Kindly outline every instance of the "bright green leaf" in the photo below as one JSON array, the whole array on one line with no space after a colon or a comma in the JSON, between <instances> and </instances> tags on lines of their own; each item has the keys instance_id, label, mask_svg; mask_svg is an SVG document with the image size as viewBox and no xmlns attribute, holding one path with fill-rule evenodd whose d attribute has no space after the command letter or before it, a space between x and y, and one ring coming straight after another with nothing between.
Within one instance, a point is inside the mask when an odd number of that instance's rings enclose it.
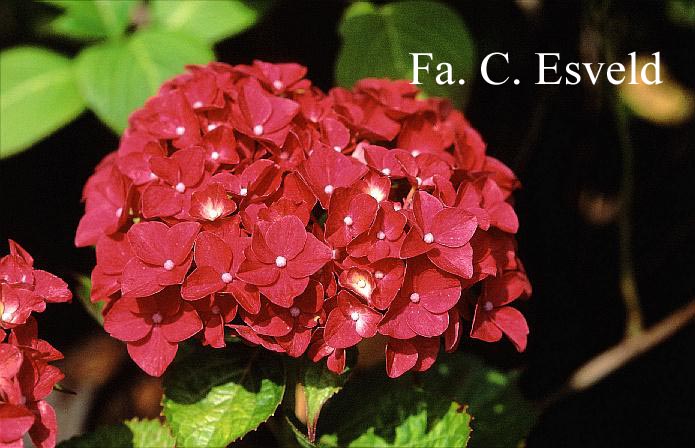
<instances>
[{"instance_id":1,"label":"bright green leaf","mask_svg":"<svg viewBox=\"0 0 695 448\"><path fill-rule=\"evenodd\" d=\"M86 310L99 324L103 326L103 321L102 310L105 302L101 301L95 303L91 301L91 281L90 277L83 275L78 275L76 278L78 284L77 287L77 297Z\"/></svg>"},{"instance_id":2,"label":"bright green leaf","mask_svg":"<svg viewBox=\"0 0 695 448\"><path fill-rule=\"evenodd\" d=\"M60 443L57 448L150 448L154 447L161 448L174 448L175 440L170 433L168 428L164 426L157 420L142 420L132 419L121 424L101 427L93 432L69 439Z\"/></svg>"},{"instance_id":3,"label":"bright green leaf","mask_svg":"<svg viewBox=\"0 0 695 448\"><path fill-rule=\"evenodd\" d=\"M124 33L129 23L131 13L138 2L137 0L49 0L46 2L64 9L64 13L54 20L51 24L53 31L59 34L74 38L81 39L116 38Z\"/></svg>"},{"instance_id":4,"label":"bright green leaf","mask_svg":"<svg viewBox=\"0 0 695 448\"><path fill-rule=\"evenodd\" d=\"M77 75L79 86L91 109L106 123L119 134L126 128L128 116L137 108L142 106L147 98L155 94L162 83L171 77L182 72L186 64L201 64L214 60L214 54L210 48L197 40L181 33L150 30L141 30L132 35L129 39L116 42L108 42L87 48L77 56Z\"/></svg>"},{"instance_id":5,"label":"bright green leaf","mask_svg":"<svg viewBox=\"0 0 695 448\"><path fill-rule=\"evenodd\" d=\"M442 4L428 1L402 1L378 7L366 2L353 3L346 11L340 26L343 43L336 64L336 81L340 86L350 87L359 79L367 77L385 77L393 79L413 80L413 60L410 53L433 53L433 60L420 57L420 66L429 63L430 73L419 71L420 88L428 95L447 97L460 106L466 98L467 88L473 80L475 57L474 43L464 23L455 11ZM453 85L438 85L435 81L438 63L449 62L453 67ZM465 79L465 85L459 85L459 79Z\"/></svg>"},{"instance_id":6,"label":"bright green leaf","mask_svg":"<svg viewBox=\"0 0 695 448\"><path fill-rule=\"evenodd\" d=\"M178 447L225 446L255 429L273 415L283 397L285 388L284 366L278 357L263 350L253 349L236 344L227 350L197 350L177 360L171 365L164 378L163 412L176 438Z\"/></svg>"},{"instance_id":7,"label":"bright green leaf","mask_svg":"<svg viewBox=\"0 0 695 448\"><path fill-rule=\"evenodd\" d=\"M304 392L306 400L308 438L312 443L315 439L316 433L316 427L321 409L328 400L342 389L349 376L349 372L338 375L330 371L324 363L305 362L303 367L302 376L302 383L304 387Z\"/></svg>"},{"instance_id":8,"label":"bright green leaf","mask_svg":"<svg viewBox=\"0 0 695 448\"><path fill-rule=\"evenodd\" d=\"M254 25L260 16L259 10L251 6L247 2L239 0L208 0L186 1L155 0L151 3L154 22L162 29L185 32L209 43L213 43L240 33Z\"/></svg>"},{"instance_id":9,"label":"bright green leaf","mask_svg":"<svg viewBox=\"0 0 695 448\"><path fill-rule=\"evenodd\" d=\"M83 111L85 106L76 86L71 61L63 56L45 49L33 47L19 47L0 52L0 158L8 157L26 148L50 134L75 118Z\"/></svg>"}]
</instances>

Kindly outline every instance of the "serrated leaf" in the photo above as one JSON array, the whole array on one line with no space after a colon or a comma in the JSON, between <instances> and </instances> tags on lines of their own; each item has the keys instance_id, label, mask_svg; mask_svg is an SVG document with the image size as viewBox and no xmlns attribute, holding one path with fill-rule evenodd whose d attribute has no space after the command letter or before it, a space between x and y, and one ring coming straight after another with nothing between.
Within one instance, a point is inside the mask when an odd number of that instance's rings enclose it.
<instances>
[{"instance_id":1,"label":"serrated leaf","mask_svg":"<svg viewBox=\"0 0 695 448\"><path fill-rule=\"evenodd\" d=\"M433 59L420 59L421 66L429 62L430 72L419 71L419 79L423 84L418 86L428 95L447 97L459 106L463 103L474 75L475 51L474 43L464 23L457 13L444 4L426 1L402 1L377 7L367 2L355 2L345 12L339 29L343 40L336 64L336 81L340 86L350 87L359 79L369 77L384 77L394 79L413 80L413 60L410 53L433 53ZM453 85L438 85L435 81L438 63L449 62L453 67ZM465 85L459 85L459 79L465 79Z\"/></svg>"},{"instance_id":2,"label":"serrated leaf","mask_svg":"<svg viewBox=\"0 0 695 448\"><path fill-rule=\"evenodd\" d=\"M321 410L325 403L334 395L340 391L347 380L349 376L349 372L345 372L340 375L335 374L328 369L324 363L314 363L308 361L304 363L302 371L302 382L306 401L307 421L308 437L309 441L313 443L316 435L316 427Z\"/></svg>"},{"instance_id":3,"label":"serrated leaf","mask_svg":"<svg viewBox=\"0 0 695 448\"><path fill-rule=\"evenodd\" d=\"M225 446L255 429L273 415L283 397L285 388L284 367L279 358L265 351L247 348L238 344L228 350L199 349L189 354L171 365L164 378L163 412L180 447Z\"/></svg>"},{"instance_id":4,"label":"serrated leaf","mask_svg":"<svg viewBox=\"0 0 695 448\"><path fill-rule=\"evenodd\" d=\"M318 445L322 447L393 447L397 446L424 447L465 447L470 434L470 417L459 404L455 403L447 395L435 395L427 393L415 380L415 375L406 375L397 379L389 379L380 369L356 377L346 384L343 391L329 402L326 407L319 425L320 437Z\"/></svg>"},{"instance_id":5,"label":"serrated leaf","mask_svg":"<svg viewBox=\"0 0 695 448\"><path fill-rule=\"evenodd\" d=\"M91 301L91 280L88 276L82 275L78 275L76 278L78 284L77 289L77 296L80 302L88 313L101 325L103 326L103 318L102 311L104 304L103 300L95 303Z\"/></svg>"},{"instance_id":6,"label":"serrated leaf","mask_svg":"<svg viewBox=\"0 0 695 448\"><path fill-rule=\"evenodd\" d=\"M247 2L239 0L205 0L172 2L168 0L154 0L151 4L151 10L154 22L159 27L166 30L185 32L206 42L213 43L240 33L254 25L260 16L259 9L255 8Z\"/></svg>"},{"instance_id":7,"label":"serrated leaf","mask_svg":"<svg viewBox=\"0 0 695 448\"><path fill-rule=\"evenodd\" d=\"M143 420L133 419L120 424L100 427L95 431L66 440L58 444L58 448L150 448L154 447L161 448L174 448L175 440L170 433L168 428L164 426L157 420Z\"/></svg>"},{"instance_id":8,"label":"serrated leaf","mask_svg":"<svg viewBox=\"0 0 695 448\"><path fill-rule=\"evenodd\" d=\"M474 418L472 423L473 433L470 446L474 448L516 447L527 436L539 412L531 402L523 396L517 385L518 372L505 373L487 366L479 359L468 354L455 353L442 356L432 368L423 374L421 380L430 395L445 395L453 400L469 406L469 411Z\"/></svg>"},{"instance_id":9,"label":"serrated leaf","mask_svg":"<svg viewBox=\"0 0 695 448\"><path fill-rule=\"evenodd\" d=\"M50 0L45 2L62 8L64 12L50 24L55 33L79 39L116 38L124 33L129 23L132 10L137 4L138 0Z\"/></svg>"},{"instance_id":10,"label":"serrated leaf","mask_svg":"<svg viewBox=\"0 0 695 448\"><path fill-rule=\"evenodd\" d=\"M186 64L204 64L214 59L214 54L208 46L189 36L181 33L150 30L142 30L135 33L127 39L115 42L108 42L85 49L78 55L76 71L79 87L89 106L102 120L118 133L122 132L127 125L128 116L137 108L142 106L147 98L155 94L162 83L171 77L182 72Z\"/></svg>"},{"instance_id":11,"label":"serrated leaf","mask_svg":"<svg viewBox=\"0 0 695 448\"><path fill-rule=\"evenodd\" d=\"M8 157L32 145L74 119L84 110L85 104L78 91L74 77L72 63L68 58L46 49L34 47L19 47L0 52L0 158Z\"/></svg>"}]
</instances>

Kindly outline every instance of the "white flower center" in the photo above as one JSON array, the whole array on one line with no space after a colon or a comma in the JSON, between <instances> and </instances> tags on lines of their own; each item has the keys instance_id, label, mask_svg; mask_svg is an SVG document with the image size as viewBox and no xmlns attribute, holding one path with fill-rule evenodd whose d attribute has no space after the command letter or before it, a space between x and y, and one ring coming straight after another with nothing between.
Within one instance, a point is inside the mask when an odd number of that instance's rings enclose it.
<instances>
[{"instance_id":1,"label":"white flower center","mask_svg":"<svg viewBox=\"0 0 695 448\"><path fill-rule=\"evenodd\" d=\"M343 222L346 224L344 225L351 226L353 224L353 220L351 216L347 216L345 218L344 216Z\"/></svg>"},{"instance_id":2,"label":"white flower center","mask_svg":"<svg viewBox=\"0 0 695 448\"><path fill-rule=\"evenodd\" d=\"M239 195L242 196L246 197L248 193L248 189L244 187L242 187L241 189L240 187Z\"/></svg>"},{"instance_id":3,"label":"white flower center","mask_svg":"<svg viewBox=\"0 0 695 448\"><path fill-rule=\"evenodd\" d=\"M359 320L360 315L359 314L357 311L352 311L354 312L351 312L350 316L353 321L355 321Z\"/></svg>"},{"instance_id":4,"label":"white flower center","mask_svg":"<svg viewBox=\"0 0 695 448\"><path fill-rule=\"evenodd\" d=\"M151 318L152 318L153 323L158 324L162 323L163 317L159 312L157 312L153 314Z\"/></svg>"},{"instance_id":5,"label":"white flower center","mask_svg":"<svg viewBox=\"0 0 695 448\"><path fill-rule=\"evenodd\" d=\"M218 124L212 123L210 124L208 124L207 129L208 131L212 131L218 127Z\"/></svg>"},{"instance_id":6,"label":"white flower center","mask_svg":"<svg viewBox=\"0 0 695 448\"><path fill-rule=\"evenodd\" d=\"M362 289L366 287L367 286L367 282L363 279L360 279L357 283L358 288Z\"/></svg>"},{"instance_id":7,"label":"white flower center","mask_svg":"<svg viewBox=\"0 0 695 448\"><path fill-rule=\"evenodd\" d=\"M420 186L422 183L422 179L420 177L416 177L416 181L418 186Z\"/></svg>"},{"instance_id":8,"label":"white flower center","mask_svg":"<svg viewBox=\"0 0 695 448\"><path fill-rule=\"evenodd\" d=\"M329 195L333 193L334 189L333 185L331 185L329 184L325 186L324 191L325 193Z\"/></svg>"},{"instance_id":9,"label":"white flower center","mask_svg":"<svg viewBox=\"0 0 695 448\"><path fill-rule=\"evenodd\" d=\"M423 241L428 244L430 244L434 242L434 237L432 233L428 233L423 236Z\"/></svg>"},{"instance_id":10,"label":"white flower center","mask_svg":"<svg viewBox=\"0 0 695 448\"><path fill-rule=\"evenodd\" d=\"M289 158L289 154L286 152L284 151L280 153L279 158L282 160L287 160Z\"/></svg>"},{"instance_id":11,"label":"white flower center","mask_svg":"<svg viewBox=\"0 0 695 448\"><path fill-rule=\"evenodd\" d=\"M341 150L343 149L339 146L335 146L333 147L334 151L339 152L343 151Z\"/></svg>"},{"instance_id":12,"label":"white flower center","mask_svg":"<svg viewBox=\"0 0 695 448\"><path fill-rule=\"evenodd\" d=\"M331 255L333 260L338 259L338 257L339 253L337 249L332 249L332 253Z\"/></svg>"},{"instance_id":13,"label":"white flower center","mask_svg":"<svg viewBox=\"0 0 695 448\"><path fill-rule=\"evenodd\" d=\"M116 216L116 217L120 218L122 215L123 209L119 207L115 212Z\"/></svg>"},{"instance_id":14,"label":"white flower center","mask_svg":"<svg viewBox=\"0 0 695 448\"><path fill-rule=\"evenodd\" d=\"M420 301L420 297L418 293L417 292L413 292L410 296L410 301L413 303L417 303Z\"/></svg>"},{"instance_id":15,"label":"white flower center","mask_svg":"<svg viewBox=\"0 0 695 448\"><path fill-rule=\"evenodd\" d=\"M176 191L180 193L184 193L186 189L186 185L181 182L180 182L176 184L175 189Z\"/></svg>"},{"instance_id":16,"label":"white flower center","mask_svg":"<svg viewBox=\"0 0 695 448\"><path fill-rule=\"evenodd\" d=\"M287 262L286 258L282 256L277 256L275 260L275 263L277 267L282 268L286 266Z\"/></svg>"},{"instance_id":17,"label":"white flower center","mask_svg":"<svg viewBox=\"0 0 695 448\"><path fill-rule=\"evenodd\" d=\"M284 88L284 84L283 82L279 80L275 80L272 84L275 89L277 90L281 90Z\"/></svg>"},{"instance_id":18,"label":"white flower center","mask_svg":"<svg viewBox=\"0 0 695 448\"><path fill-rule=\"evenodd\" d=\"M256 125L253 127L253 131L254 135L258 136L262 135L264 131L264 127L263 126L259 124L260 125Z\"/></svg>"},{"instance_id":19,"label":"white flower center","mask_svg":"<svg viewBox=\"0 0 695 448\"><path fill-rule=\"evenodd\" d=\"M483 306L486 312L487 311L491 311L494 307L494 306L491 301L486 301Z\"/></svg>"},{"instance_id":20,"label":"white flower center","mask_svg":"<svg viewBox=\"0 0 695 448\"><path fill-rule=\"evenodd\" d=\"M211 159L214 160L218 160L220 156L219 152L215 151L214 150L211 154Z\"/></svg>"},{"instance_id":21,"label":"white flower center","mask_svg":"<svg viewBox=\"0 0 695 448\"><path fill-rule=\"evenodd\" d=\"M294 306L292 307L291 307L289 311L291 316L295 318L299 316L301 312L301 311L298 307Z\"/></svg>"},{"instance_id":22,"label":"white flower center","mask_svg":"<svg viewBox=\"0 0 695 448\"><path fill-rule=\"evenodd\" d=\"M228 272L226 272L221 275L221 278L224 283L229 283L233 280L233 276Z\"/></svg>"},{"instance_id":23,"label":"white flower center","mask_svg":"<svg viewBox=\"0 0 695 448\"><path fill-rule=\"evenodd\" d=\"M381 271L376 271L374 274L375 278L378 279L383 279L384 277L384 273Z\"/></svg>"},{"instance_id":24,"label":"white flower center","mask_svg":"<svg viewBox=\"0 0 695 448\"><path fill-rule=\"evenodd\" d=\"M394 203L393 206L395 211L399 211L403 208L402 207L400 203Z\"/></svg>"},{"instance_id":25,"label":"white flower center","mask_svg":"<svg viewBox=\"0 0 695 448\"><path fill-rule=\"evenodd\" d=\"M168 259L164 262L163 266L165 270L170 271L175 267L173 260L169 259Z\"/></svg>"},{"instance_id":26,"label":"white flower center","mask_svg":"<svg viewBox=\"0 0 695 448\"><path fill-rule=\"evenodd\" d=\"M195 101L193 104L193 108L199 108L203 106L203 105L202 101Z\"/></svg>"},{"instance_id":27,"label":"white flower center","mask_svg":"<svg viewBox=\"0 0 695 448\"><path fill-rule=\"evenodd\" d=\"M185 127L181 126L177 126L175 130L176 135L181 136L185 133L186 130Z\"/></svg>"},{"instance_id":28,"label":"white flower center","mask_svg":"<svg viewBox=\"0 0 695 448\"><path fill-rule=\"evenodd\" d=\"M154 173L152 172L151 171L149 176L151 180L152 178L153 180L158 178L158 176Z\"/></svg>"},{"instance_id":29,"label":"white flower center","mask_svg":"<svg viewBox=\"0 0 695 448\"><path fill-rule=\"evenodd\" d=\"M415 149L416 150L412 150L411 153L412 156L415 157L419 156L422 153L419 150Z\"/></svg>"},{"instance_id":30,"label":"white flower center","mask_svg":"<svg viewBox=\"0 0 695 448\"><path fill-rule=\"evenodd\" d=\"M388 176L391 174L391 170L389 168L385 168L380 171L385 175Z\"/></svg>"},{"instance_id":31,"label":"white flower center","mask_svg":"<svg viewBox=\"0 0 695 448\"><path fill-rule=\"evenodd\" d=\"M383 231L379 231L378 233L377 231L376 238L379 240L384 240L386 236L384 232Z\"/></svg>"}]
</instances>

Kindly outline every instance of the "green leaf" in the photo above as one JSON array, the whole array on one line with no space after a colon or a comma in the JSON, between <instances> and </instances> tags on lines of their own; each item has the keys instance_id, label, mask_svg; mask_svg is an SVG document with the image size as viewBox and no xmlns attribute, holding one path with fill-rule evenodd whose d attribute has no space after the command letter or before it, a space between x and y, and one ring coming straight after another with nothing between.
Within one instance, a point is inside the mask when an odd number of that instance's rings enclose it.
<instances>
[{"instance_id":1,"label":"green leaf","mask_svg":"<svg viewBox=\"0 0 695 448\"><path fill-rule=\"evenodd\" d=\"M340 375L335 374L328 369L324 363L316 363L308 361L304 363L303 370L302 381L306 402L307 418L308 440L313 443L316 436L316 428L321 410L325 403L334 395L340 391L350 375L349 372L344 372Z\"/></svg>"},{"instance_id":2,"label":"green leaf","mask_svg":"<svg viewBox=\"0 0 695 448\"><path fill-rule=\"evenodd\" d=\"M239 0L205 0L172 2L168 0L154 0L151 4L154 23L162 29L185 32L211 44L221 40L241 33L255 24L260 16L259 9L255 8L247 2Z\"/></svg>"},{"instance_id":3,"label":"green leaf","mask_svg":"<svg viewBox=\"0 0 695 448\"><path fill-rule=\"evenodd\" d=\"M214 54L210 48L197 40L181 33L150 30L140 30L125 40L105 43L87 48L77 56L77 76L80 89L91 109L107 124L119 134L127 127L128 116L137 108L142 106L147 98L155 94L162 83L170 77L183 72L185 64L204 64L214 59Z\"/></svg>"},{"instance_id":4,"label":"green leaf","mask_svg":"<svg viewBox=\"0 0 695 448\"><path fill-rule=\"evenodd\" d=\"M445 395L456 401L469 406L469 411L474 417L472 424L473 431L470 446L474 448L514 447L519 445L528 434L538 415L538 411L530 401L524 398L517 385L518 372L504 373L485 365L481 360L468 354L455 353L442 356L433 367L422 375L421 381L427 385L428 394L437 395Z\"/></svg>"},{"instance_id":5,"label":"green leaf","mask_svg":"<svg viewBox=\"0 0 695 448\"><path fill-rule=\"evenodd\" d=\"M101 325L103 326L103 319L102 310L105 302L101 301L95 303L91 301L91 280L88 276L82 275L76 276L77 286L77 296L80 302L88 313Z\"/></svg>"},{"instance_id":6,"label":"green leaf","mask_svg":"<svg viewBox=\"0 0 695 448\"><path fill-rule=\"evenodd\" d=\"M90 433L74 437L58 444L58 448L123 448L127 447L140 448L174 448L175 440L170 433L168 428L164 426L157 420L142 420L132 419L121 424L101 427Z\"/></svg>"},{"instance_id":7,"label":"green leaf","mask_svg":"<svg viewBox=\"0 0 695 448\"><path fill-rule=\"evenodd\" d=\"M178 447L225 446L256 428L274 414L282 399L285 389L284 367L279 357L268 352L236 344L227 350L199 349L176 361L171 365L164 378L163 412L176 438Z\"/></svg>"},{"instance_id":8,"label":"green leaf","mask_svg":"<svg viewBox=\"0 0 695 448\"><path fill-rule=\"evenodd\" d=\"M0 158L8 157L28 147L49 135L75 118L83 111L85 106L75 83L72 64L68 58L43 48L29 47L17 47L0 52Z\"/></svg>"},{"instance_id":9,"label":"green leaf","mask_svg":"<svg viewBox=\"0 0 695 448\"><path fill-rule=\"evenodd\" d=\"M137 4L138 0L49 0L45 2L64 9L64 13L57 18L51 23L51 27L55 33L78 39L85 39L89 40L103 38L117 38L124 33L129 23L132 10Z\"/></svg>"},{"instance_id":10,"label":"green leaf","mask_svg":"<svg viewBox=\"0 0 695 448\"><path fill-rule=\"evenodd\" d=\"M455 11L442 4L428 1L403 1L377 7L367 2L355 2L346 11L339 27L343 42L336 64L336 81L341 86L350 87L359 79L367 77L385 77L393 79L413 80L413 58L409 53L432 53L434 59L420 57L420 66L429 63L429 75L424 71L419 72L420 87L427 95L447 97L459 106L465 101L468 87L474 79L475 51L474 43L464 23ZM443 62L451 63L454 85L439 85L434 81L438 72L437 65ZM459 85L459 79L465 79L465 85Z\"/></svg>"},{"instance_id":11,"label":"green leaf","mask_svg":"<svg viewBox=\"0 0 695 448\"><path fill-rule=\"evenodd\" d=\"M470 434L470 417L461 406L446 395L435 395L427 393L415 380L415 376L411 374L397 379L388 379L381 368L355 377L345 385L344 390L326 405L319 427L321 433L318 445L324 447L403 447L465 447Z\"/></svg>"}]
</instances>

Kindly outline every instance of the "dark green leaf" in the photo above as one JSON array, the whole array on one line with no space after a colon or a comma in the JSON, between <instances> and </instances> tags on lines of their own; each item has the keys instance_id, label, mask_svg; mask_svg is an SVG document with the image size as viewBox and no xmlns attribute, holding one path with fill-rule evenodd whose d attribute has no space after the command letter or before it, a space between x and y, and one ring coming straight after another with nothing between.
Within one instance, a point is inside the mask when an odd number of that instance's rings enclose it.
<instances>
[{"instance_id":1,"label":"dark green leaf","mask_svg":"<svg viewBox=\"0 0 695 448\"><path fill-rule=\"evenodd\" d=\"M303 385L306 402L308 438L312 443L315 439L316 433L316 427L321 409L328 400L342 389L349 376L349 372L338 375L330 371L323 362L317 363L308 361L304 363L301 382Z\"/></svg>"},{"instance_id":2,"label":"dark green leaf","mask_svg":"<svg viewBox=\"0 0 695 448\"><path fill-rule=\"evenodd\" d=\"M50 134L75 118L83 111L85 106L76 85L71 61L64 56L42 48L30 47L19 47L0 52L0 158L8 157L28 147Z\"/></svg>"},{"instance_id":3,"label":"dark green leaf","mask_svg":"<svg viewBox=\"0 0 695 448\"><path fill-rule=\"evenodd\" d=\"M168 0L155 0L151 3L153 19L157 26L166 30L185 32L206 42L211 43L239 34L255 24L260 16L259 11L244 1L238 0L205 0L172 2Z\"/></svg>"},{"instance_id":4,"label":"dark green leaf","mask_svg":"<svg viewBox=\"0 0 695 448\"><path fill-rule=\"evenodd\" d=\"M336 80L339 85L350 87L359 79L367 77L385 77L395 79L413 80L413 60L410 53L433 53L433 60L420 59L420 64L429 63L430 73L419 71L419 79L423 84L419 86L427 95L448 97L459 106L465 100L467 89L473 79L475 60L474 44L463 21L453 10L443 4L426 1L402 1L378 7L366 2L353 3L346 11L339 27L343 42L336 64ZM453 67L453 85L438 85L435 81L438 63L449 62ZM467 84L459 85L459 79L464 79Z\"/></svg>"},{"instance_id":5,"label":"dark green leaf","mask_svg":"<svg viewBox=\"0 0 695 448\"><path fill-rule=\"evenodd\" d=\"M530 401L524 398L517 385L518 372L504 373L485 365L480 359L467 354L457 353L448 355L443 355L431 369L423 374L421 381L426 387L429 394L446 396L451 399L469 406L469 411L474 418L472 423L473 433L470 446L476 448L515 447L527 436L538 414L537 410Z\"/></svg>"},{"instance_id":6,"label":"dark green leaf","mask_svg":"<svg viewBox=\"0 0 695 448\"><path fill-rule=\"evenodd\" d=\"M46 2L64 9L64 13L54 20L51 25L54 32L73 38L82 39L115 38L122 35L126 29L130 20L130 14L138 2L134 0L50 0Z\"/></svg>"},{"instance_id":7,"label":"dark green leaf","mask_svg":"<svg viewBox=\"0 0 695 448\"><path fill-rule=\"evenodd\" d=\"M120 134L125 128L128 116L137 108L142 106L147 98L155 94L162 83L169 78L177 74L182 73L186 64L202 64L215 59L211 49L197 40L181 33L149 30L135 32L129 39L116 42L109 42L88 48L80 53L77 60L77 75L80 88L90 107L102 120Z\"/></svg>"},{"instance_id":8,"label":"dark green leaf","mask_svg":"<svg viewBox=\"0 0 695 448\"><path fill-rule=\"evenodd\" d=\"M132 419L121 424L101 427L90 433L74 437L60 443L57 448L150 448L154 447L161 448L173 448L176 444L167 427L162 425L158 420L142 420Z\"/></svg>"},{"instance_id":9,"label":"dark green leaf","mask_svg":"<svg viewBox=\"0 0 695 448\"><path fill-rule=\"evenodd\" d=\"M163 412L176 438L178 447L225 446L255 429L273 415L282 399L285 389L284 366L278 357L263 350L251 349L236 343L232 348L223 350L199 349L176 361L171 365L164 378Z\"/></svg>"},{"instance_id":10,"label":"dark green leaf","mask_svg":"<svg viewBox=\"0 0 695 448\"><path fill-rule=\"evenodd\" d=\"M76 277L78 283L77 292L77 297L86 310L99 324L103 326L103 321L102 310L104 305L104 301L93 303L91 300L91 279L84 275L80 275Z\"/></svg>"}]
</instances>

